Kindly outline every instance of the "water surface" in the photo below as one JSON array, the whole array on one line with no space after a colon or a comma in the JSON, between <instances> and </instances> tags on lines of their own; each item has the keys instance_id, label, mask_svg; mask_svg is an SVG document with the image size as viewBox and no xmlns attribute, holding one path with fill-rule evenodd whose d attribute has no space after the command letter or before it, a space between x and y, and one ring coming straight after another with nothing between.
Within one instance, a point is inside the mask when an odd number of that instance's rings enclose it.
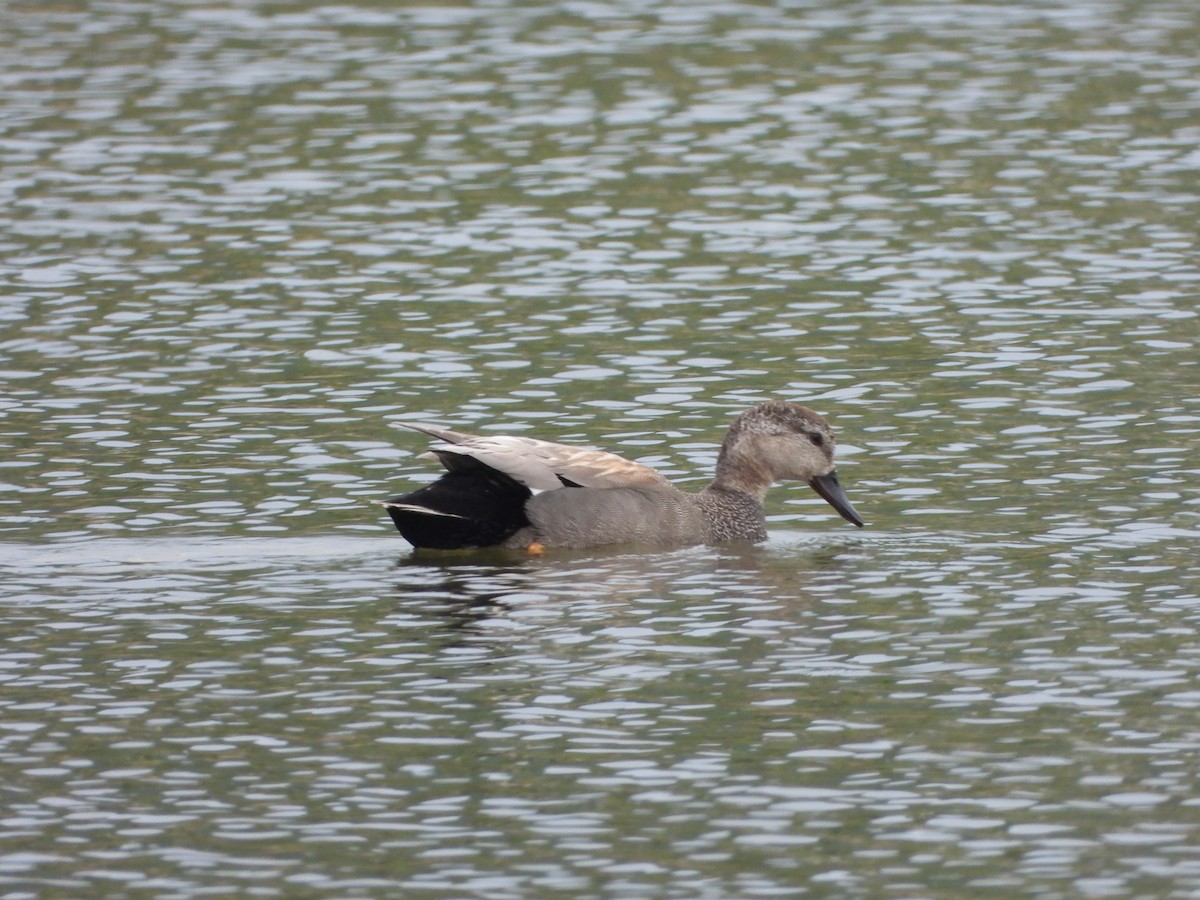
<instances>
[{"instance_id":1,"label":"water surface","mask_svg":"<svg viewBox=\"0 0 1200 900\"><path fill-rule=\"evenodd\" d=\"M308 5L243 2L218 7L140 2L11 6L0 30L0 648L0 885L13 896L150 895L599 897L944 896L1191 896L1199 891L1197 621L1200 614L1195 188L1200 134L1198 15L1190 3L952 3ZM759 547L414 556L371 502L433 477L420 437L391 426L403 418L601 446L649 463L688 487L705 483L729 418L769 395L803 400L839 429L842 481L869 527L853 530L804 486L778 487L768 500L771 540Z\"/></svg>"}]
</instances>

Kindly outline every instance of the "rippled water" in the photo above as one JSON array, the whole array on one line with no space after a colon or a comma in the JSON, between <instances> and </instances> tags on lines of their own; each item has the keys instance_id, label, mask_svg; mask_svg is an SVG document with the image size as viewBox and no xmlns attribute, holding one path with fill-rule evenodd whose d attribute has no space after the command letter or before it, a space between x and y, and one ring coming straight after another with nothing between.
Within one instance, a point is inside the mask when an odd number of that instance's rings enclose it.
<instances>
[{"instance_id":1,"label":"rippled water","mask_svg":"<svg viewBox=\"0 0 1200 900\"><path fill-rule=\"evenodd\" d=\"M134 2L9 5L0 20L0 888L12 897L83 894L751 898L825 892L850 896L1191 896L1200 891L1200 666L1198 264L1195 190L1200 158L1200 17L1191 2L658 4L596 3L435 6ZM843 482L869 528L853 530L803 487L778 487L769 500L772 539L761 548L415 557L370 502L433 476L419 437L391 427L398 417L538 435L619 450L694 486L709 476L724 424L749 403L774 394L810 402L840 430Z\"/></svg>"}]
</instances>

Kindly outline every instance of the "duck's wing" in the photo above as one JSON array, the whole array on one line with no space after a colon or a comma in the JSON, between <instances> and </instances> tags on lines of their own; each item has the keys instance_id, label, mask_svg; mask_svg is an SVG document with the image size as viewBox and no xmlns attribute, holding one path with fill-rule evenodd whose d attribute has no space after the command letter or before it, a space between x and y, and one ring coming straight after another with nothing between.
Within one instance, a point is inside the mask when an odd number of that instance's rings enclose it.
<instances>
[{"instance_id":1,"label":"duck's wing","mask_svg":"<svg viewBox=\"0 0 1200 900\"><path fill-rule=\"evenodd\" d=\"M670 482L657 471L608 452L570 446L523 436L475 436L424 425L406 423L405 426L436 437L445 442L431 447L430 451L451 471L482 465L505 474L534 491L543 491L566 487L607 488L629 487L647 490L671 490Z\"/></svg>"},{"instance_id":2,"label":"duck's wing","mask_svg":"<svg viewBox=\"0 0 1200 900\"><path fill-rule=\"evenodd\" d=\"M423 433L448 443L455 444L477 439L476 435L455 431L430 424L411 422L394 422L396 426Z\"/></svg>"},{"instance_id":3,"label":"duck's wing","mask_svg":"<svg viewBox=\"0 0 1200 900\"><path fill-rule=\"evenodd\" d=\"M509 439L523 443L527 453L537 458L541 464L553 472L560 486L574 486L588 488L615 488L672 489L670 482L655 470L612 453L528 438Z\"/></svg>"}]
</instances>

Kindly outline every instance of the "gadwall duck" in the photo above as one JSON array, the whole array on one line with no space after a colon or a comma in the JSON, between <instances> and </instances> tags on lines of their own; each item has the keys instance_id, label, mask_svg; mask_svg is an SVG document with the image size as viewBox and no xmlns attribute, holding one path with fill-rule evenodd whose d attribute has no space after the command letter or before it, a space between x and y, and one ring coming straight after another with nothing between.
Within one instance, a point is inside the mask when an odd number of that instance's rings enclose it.
<instances>
[{"instance_id":1,"label":"gadwall duck","mask_svg":"<svg viewBox=\"0 0 1200 900\"><path fill-rule=\"evenodd\" d=\"M835 439L828 422L809 408L792 402L768 401L752 408L735 419L720 449L714 481L699 493L682 493L657 471L610 453L518 436L477 436L419 423L396 423L440 440L428 450L448 470L437 482L383 503L398 530L414 547L444 549L496 546L524 548L536 553L545 547L581 548L608 544L688 545L763 541L767 536L762 502L769 487L777 480L804 480L847 521L861 528L864 523L839 485L834 459Z\"/></svg>"}]
</instances>

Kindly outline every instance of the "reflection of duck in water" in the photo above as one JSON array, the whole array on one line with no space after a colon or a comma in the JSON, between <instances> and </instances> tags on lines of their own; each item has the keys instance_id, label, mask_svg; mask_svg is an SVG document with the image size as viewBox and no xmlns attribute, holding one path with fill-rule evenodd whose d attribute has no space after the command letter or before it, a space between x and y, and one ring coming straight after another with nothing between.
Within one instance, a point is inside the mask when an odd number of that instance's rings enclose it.
<instances>
[{"instance_id":1,"label":"reflection of duck in water","mask_svg":"<svg viewBox=\"0 0 1200 900\"><path fill-rule=\"evenodd\" d=\"M439 480L416 491L383 503L400 533L414 546L441 549L503 545L539 551L543 546L578 548L620 543L674 545L758 542L767 538L762 502L768 488L777 480L804 480L844 518L859 527L864 524L838 483L834 460L835 440L828 423L814 411L792 402L772 401L755 406L735 419L721 447L714 481L697 495L680 491L655 470L612 454L517 436L476 436L424 424L400 423L441 440L429 450L448 470Z\"/></svg>"}]
</instances>

